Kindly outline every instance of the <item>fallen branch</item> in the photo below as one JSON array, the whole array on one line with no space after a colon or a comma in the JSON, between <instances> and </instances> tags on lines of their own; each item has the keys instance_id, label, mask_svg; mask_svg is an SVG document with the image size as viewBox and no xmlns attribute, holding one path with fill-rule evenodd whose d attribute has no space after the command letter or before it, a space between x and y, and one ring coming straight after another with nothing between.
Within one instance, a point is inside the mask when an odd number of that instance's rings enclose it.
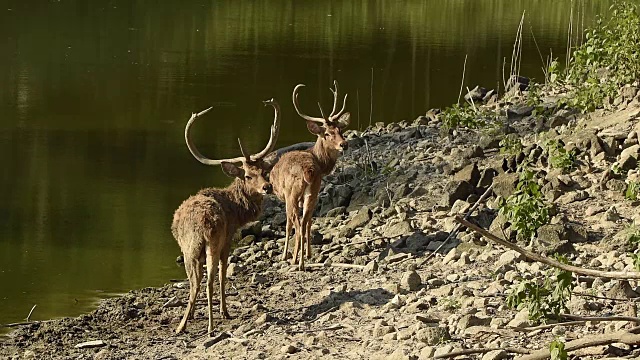
<instances>
[{"instance_id":1,"label":"fallen branch","mask_svg":"<svg viewBox=\"0 0 640 360\"><path fill-rule=\"evenodd\" d=\"M477 354L482 354L498 350L503 350L510 353L524 354L528 354L532 351L522 348L510 348L512 347L502 348L493 347L491 348L465 349L464 350L454 351L446 354L442 354L434 356L434 359L450 358L464 355Z\"/></svg>"},{"instance_id":2,"label":"fallen branch","mask_svg":"<svg viewBox=\"0 0 640 360\"><path fill-rule=\"evenodd\" d=\"M540 255L531 251L522 248L517 245L502 239L498 237L486 230L456 215L455 220L473 231L477 232L486 238L517 252L532 260L537 261L556 268L573 272L573 273L611 279L627 279L640 280L640 272L627 272L605 271L586 269L563 263L557 261Z\"/></svg>"},{"instance_id":3,"label":"fallen branch","mask_svg":"<svg viewBox=\"0 0 640 360\"><path fill-rule=\"evenodd\" d=\"M310 264L304 265L311 268L321 268L328 267L347 268L363 270L365 267L364 265L351 264L341 263L331 263L327 264L321 263L312 263Z\"/></svg>"},{"instance_id":4,"label":"fallen branch","mask_svg":"<svg viewBox=\"0 0 640 360\"><path fill-rule=\"evenodd\" d=\"M290 334L306 333L310 333L322 331L329 331L342 329L344 326L340 324L335 324L330 326L322 328L317 329L297 330L290 330L286 332Z\"/></svg>"},{"instance_id":5,"label":"fallen branch","mask_svg":"<svg viewBox=\"0 0 640 360\"><path fill-rule=\"evenodd\" d=\"M638 323L640 324L640 318L636 317L626 316L619 316L597 317L582 316L570 314L560 314L559 317L571 320L582 321L591 321L595 322L606 321L626 321Z\"/></svg>"},{"instance_id":6,"label":"fallen branch","mask_svg":"<svg viewBox=\"0 0 640 360\"><path fill-rule=\"evenodd\" d=\"M531 332L541 330L543 330L556 327L557 326L570 326L583 325L588 321L570 321L568 322L563 322L536 326L519 328L513 328L509 327L509 329L516 331L523 332Z\"/></svg>"},{"instance_id":7,"label":"fallen branch","mask_svg":"<svg viewBox=\"0 0 640 360\"><path fill-rule=\"evenodd\" d=\"M427 263L428 260L440 251L442 247L443 247L453 238L457 235L461 227L461 224L457 224L451 232L450 232L448 236L437 249L427 256L418 266L420 267ZM491 192L493 187L493 182L476 202L467 212L464 217L465 220L469 218L472 213L478 208L480 204Z\"/></svg>"},{"instance_id":8,"label":"fallen branch","mask_svg":"<svg viewBox=\"0 0 640 360\"><path fill-rule=\"evenodd\" d=\"M49 321L27 321L23 322L19 322L6 324L0 325L1 327L14 328L12 327L26 326L34 324L36 324L48 322Z\"/></svg>"},{"instance_id":9,"label":"fallen branch","mask_svg":"<svg viewBox=\"0 0 640 360\"><path fill-rule=\"evenodd\" d=\"M640 344L640 335L625 331L623 332L618 332L606 334L601 334L583 337L583 338L565 343L565 350L568 352L590 347L606 345L614 343L623 343L629 345L636 345ZM544 348L533 352L527 355L516 358L516 360L542 360L550 358L550 352L548 348Z\"/></svg>"}]
</instances>

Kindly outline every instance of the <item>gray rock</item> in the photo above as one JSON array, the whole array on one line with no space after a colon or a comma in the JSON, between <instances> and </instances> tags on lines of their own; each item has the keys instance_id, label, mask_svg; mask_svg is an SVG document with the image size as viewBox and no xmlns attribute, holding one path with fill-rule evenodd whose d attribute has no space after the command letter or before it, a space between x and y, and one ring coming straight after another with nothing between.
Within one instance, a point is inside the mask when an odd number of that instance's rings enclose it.
<instances>
[{"instance_id":1,"label":"gray rock","mask_svg":"<svg viewBox=\"0 0 640 360\"><path fill-rule=\"evenodd\" d=\"M399 236L408 235L414 232L414 231L409 222L405 220L391 225L386 228L383 232L383 236L389 238L393 238Z\"/></svg>"},{"instance_id":2,"label":"gray rock","mask_svg":"<svg viewBox=\"0 0 640 360\"><path fill-rule=\"evenodd\" d=\"M636 167L638 162L638 158L640 153L640 145L633 145L623 150L618 161L618 162L623 170L630 170Z\"/></svg>"},{"instance_id":3,"label":"gray rock","mask_svg":"<svg viewBox=\"0 0 640 360\"><path fill-rule=\"evenodd\" d=\"M371 219L372 215L372 211L366 206L361 208L355 216L347 223L346 227L353 229L356 229L362 227L368 223Z\"/></svg>"},{"instance_id":4,"label":"gray rock","mask_svg":"<svg viewBox=\"0 0 640 360\"><path fill-rule=\"evenodd\" d=\"M487 353L483 355L482 360L500 360L509 358L509 357L508 353L504 350L500 349L501 350L494 350Z\"/></svg>"},{"instance_id":5,"label":"gray rock","mask_svg":"<svg viewBox=\"0 0 640 360\"><path fill-rule=\"evenodd\" d=\"M262 233L262 223L259 221L248 222L245 226L242 227L240 231L243 238L249 235L253 235L255 237L260 237Z\"/></svg>"},{"instance_id":6,"label":"gray rock","mask_svg":"<svg viewBox=\"0 0 640 360\"><path fill-rule=\"evenodd\" d=\"M259 274L253 274L251 279L251 283L256 284L264 284L267 282L267 278Z\"/></svg>"},{"instance_id":7,"label":"gray rock","mask_svg":"<svg viewBox=\"0 0 640 360\"><path fill-rule=\"evenodd\" d=\"M281 353L286 354L293 354L298 352L299 350L298 348L293 345L289 344L281 347Z\"/></svg>"},{"instance_id":8,"label":"gray rock","mask_svg":"<svg viewBox=\"0 0 640 360\"><path fill-rule=\"evenodd\" d=\"M419 341L431 346L439 344L451 338L447 328L443 327L428 327L418 330L416 333L415 338Z\"/></svg>"},{"instance_id":9,"label":"gray rock","mask_svg":"<svg viewBox=\"0 0 640 360\"><path fill-rule=\"evenodd\" d=\"M480 177L480 172L476 163L468 165L463 168L454 175L454 181L465 181L474 186L479 183Z\"/></svg>"},{"instance_id":10,"label":"gray rock","mask_svg":"<svg viewBox=\"0 0 640 360\"><path fill-rule=\"evenodd\" d=\"M477 86L471 90L466 94L465 94L464 98L467 102L471 102L472 100L475 104L476 103L483 101L487 93L487 89L483 87Z\"/></svg>"},{"instance_id":11,"label":"gray rock","mask_svg":"<svg viewBox=\"0 0 640 360\"><path fill-rule=\"evenodd\" d=\"M409 290L410 291L416 291L421 286L422 282L422 280L420 276L417 272L413 271L409 271L404 273L401 279L401 286L405 289Z\"/></svg>"},{"instance_id":12,"label":"gray rock","mask_svg":"<svg viewBox=\"0 0 640 360\"><path fill-rule=\"evenodd\" d=\"M344 206L340 206L330 210L326 213L326 217L336 217L338 216L346 213L346 207Z\"/></svg>"},{"instance_id":13,"label":"gray rock","mask_svg":"<svg viewBox=\"0 0 640 360\"><path fill-rule=\"evenodd\" d=\"M364 267L363 272L367 274L372 274L378 271L378 263L376 260L372 260Z\"/></svg>"},{"instance_id":14,"label":"gray rock","mask_svg":"<svg viewBox=\"0 0 640 360\"><path fill-rule=\"evenodd\" d=\"M508 173L504 173L497 176L493 179L493 191L497 196L501 196L505 199L515 192L516 185L518 181L518 174Z\"/></svg>"},{"instance_id":15,"label":"gray rock","mask_svg":"<svg viewBox=\"0 0 640 360\"><path fill-rule=\"evenodd\" d=\"M493 181L493 180L498 174L498 173L495 169L491 168L487 168L482 171L479 180L477 184L477 186L481 188L485 188L491 185Z\"/></svg>"},{"instance_id":16,"label":"gray rock","mask_svg":"<svg viewBox=\"0 0 640 360\"><path fill-rule=\"evenodd\" d=\"M475 187L468 182L464 181L457 181L453 180L455 181L451 181L445 186L444 193L442 200L442 205L447 206L452 206L456 200L466 200L468 196L475 192Z\"/></svg>"}]
</instances>

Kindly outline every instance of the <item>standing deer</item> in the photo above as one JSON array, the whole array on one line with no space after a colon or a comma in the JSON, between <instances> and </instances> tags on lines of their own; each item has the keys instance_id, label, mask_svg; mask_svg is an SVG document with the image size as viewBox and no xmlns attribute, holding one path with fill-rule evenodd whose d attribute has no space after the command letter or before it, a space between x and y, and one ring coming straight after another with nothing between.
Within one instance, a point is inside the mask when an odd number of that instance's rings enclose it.
<instances>
[{"instance_id":1,"label":"standing deer","mask_svg":"<svg viewBox=\"0 0 640 360\"><path fill-rule=\"evenodd\" d=\"M306 257L311 257L310 235L312 215L317 203L322 178L334 169L337 159L343 151L347 149L348 144L342 135L342 130L348 126L350 118L349 112L343 114L346 104L347 94L344 98L342 109L336 113L336 108L338 100L338 83L334 80L334 89L330 88L334 97L332 113L326 118L319 104L322 117L312 117L304 114L300 111L298 101L298 90L306 85L298 84L294 89L292 98L295 109L299 116L306 120L307 129L318 138L315 143L310 149L299 151L293 151L285 153L274 166L270 174L270 180L274 188L274 192L280 199L286 203L286 212L287 218L283 261L288 258L289 239L292 225L295 229L295 246L293 255L292 264L297 262L298 251L302 253L300 257L299 270L304 270L304 251L306 243ZM303 210L301 220L299 212L300 205Z\"/></svg>"},{"instance_id":2,"label":"standing deer","mask_svg":"<svg viewBox=\"0 0 640 360\"><path fill-rule=\"evenodd\" d=\"M188 149L197 160L206 165L221 165L223 172L236 179L225 189L205 188L183 202L173 216L172 233L179 245L184 257L185 268L190 285L189 301L183 317L175 332L183 332L188 318L193 318L195 303L203 273L203 266L206 262L207 271L206 292L208 304L208 333L213 332L212 313L212 297L214 277L219 263L220 313L226 319L230 318L226 305L225 290L225 280L232 237L238 228L257 218L261 211L263 195L272 192L272 186L266 178L269 165L263 161L263 157L273 150L279 131L279 105L272 99L263 102L274 107L274 122L271 127L270 138L266 146L260 153L253 155L246 155L239 138L238 140L242 156L230 159L214 160L204 157L194 145L190 136L190 130L194 121L212 108L192 115L185 128L185 139Z\"/></svg>"}]
</instances>

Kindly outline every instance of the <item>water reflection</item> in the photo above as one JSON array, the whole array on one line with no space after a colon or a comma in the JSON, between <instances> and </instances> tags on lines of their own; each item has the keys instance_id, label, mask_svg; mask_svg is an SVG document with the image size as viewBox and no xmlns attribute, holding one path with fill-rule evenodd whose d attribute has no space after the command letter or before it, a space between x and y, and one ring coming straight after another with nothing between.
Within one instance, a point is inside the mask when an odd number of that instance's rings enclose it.
<instances>
[{"instance_id":1,"label":"water reflection","mask_svg":"<svg viewBox=\"0 0 640 360\"><path fill-rule=\"evenodd\" d=\"M586 25L608 8L609 1L442 0L418 1L295 1L291 0L150 2L121 0L30 2L14 0L0 10L1 35L0 82L0 162L6 171L0 172L0 253L0 323L21 320L37 302L34 319L77 314L90 308L97 295L164 283L168 278L185 276L173 261L178 252L169 230L173 210L190 194L202 187L229 183L220 170L199 165L183 146L183 127L191 112L216 104L214 111L194 127L195 139L207 157L236 156L236 137L241 137L251 151L267 141L272 112L260 102L273 96L281 102L283 115L279 146L311 139L302 120L295 116L289 99L294 85L302 81L308 85L300 99L304 109L315 109L318 100L327 108L332 99L328 87L335 78L348 94L353 128L362 128L371 122L413 119L431 107L446 106L457 99L464 56L468 56L466 85L498 86L502 81L502 63L509 56L520 17L526 9L522 73L541 78L542 59L552 50L558 55L564 54L570 9L584 17Z\"/></svg>"}]
</instances>

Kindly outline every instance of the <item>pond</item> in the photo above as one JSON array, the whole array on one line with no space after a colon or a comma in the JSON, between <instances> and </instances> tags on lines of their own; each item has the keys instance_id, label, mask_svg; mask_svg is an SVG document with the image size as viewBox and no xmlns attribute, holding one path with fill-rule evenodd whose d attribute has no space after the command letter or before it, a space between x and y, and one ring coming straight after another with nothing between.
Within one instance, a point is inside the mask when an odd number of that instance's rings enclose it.
<instances>
[{"instance_id":1,"label":"pond","mask_svg":"<svg viewBox=\"0 0 640 360\"><path fill-rule=\"evenodd\" d=\"M518 25L524 11L521 74L542 80L544 59L552 52L564 64L569 20L573 16L574 30L590 24L596 14L606 14L609 1L500 0L332 1L258 0L154 2L137 0L61 0L37 2L10 0L0 10L0 165L0 323L22 321L35 303L34 320L77 315L91 310L100 298L136 288L161 285L173 278L185 278L184 271L174 263L179 250L169 231L173 212L183 200L203 187L225 185L230 181L219 169L201 165L188 153L183 138L184 125L191 113L213 105L215 109L194 126L195 139L203 153L212 158L238 156L237 137L254 151L266 142L273 112L260 101L273 97L281 103L283 115L279 146L313 139L291 105L291 91L296 84L305 83L300 102L307 113L316 114L318 100L330 107L329 87L335 78L349 97L347 108L352 114L351 129L363 129L371 123L413 120L430 108L448 106L458 99L464 61L467 56L465 86L498 87L502 82L504 61L507 73Z\"/></svg>"}]
</instances>

